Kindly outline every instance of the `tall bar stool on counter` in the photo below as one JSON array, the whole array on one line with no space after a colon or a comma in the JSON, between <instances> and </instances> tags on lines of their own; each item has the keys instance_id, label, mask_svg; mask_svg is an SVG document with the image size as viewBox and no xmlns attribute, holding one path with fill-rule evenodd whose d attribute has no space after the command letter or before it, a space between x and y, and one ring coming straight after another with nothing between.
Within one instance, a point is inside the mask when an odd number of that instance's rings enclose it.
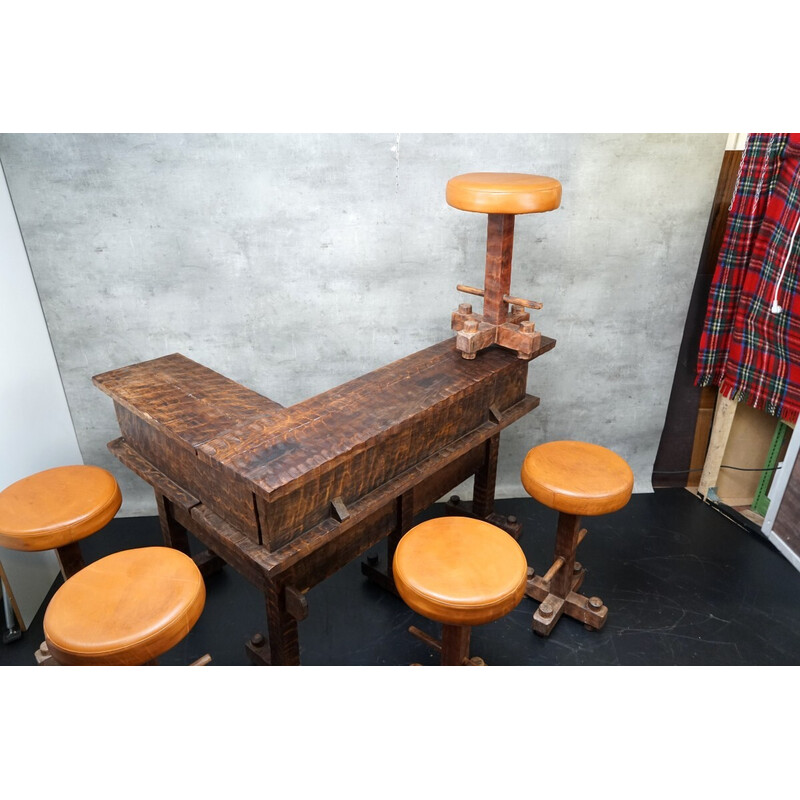
<instances>
[{"instance_id":1,"label":"tall bar stool on counter","mask_svg":"<svg viewBox=\"0 0 800 800\"><path fill-rule=\"evenodd\" d=\"M522 549L508 533L486 522L465 517L448 517L426 521L412 528L401 538L394 555L393 574L398 593L409 607L424 617L442 623L442 637L440 642L412 625L409 631L440 652L442 666L483 665L482 659L468 657L472 627L498 620L516 607L523 598L526 586L527 562Z\"/></svg>"},{"instance_id":2,"label":"tall bar stool on counter","mask_svg":"<svg viewBox=\"0 0 800 800\"><path fill-rule=\"evenodd\" d=\"M456 332L456 346L463 358L474 359L479 351L495 344L517 352L518 358L530 360L541 344L541 334L536 331L527 309L541 309L542 303L511 296L511 272L516 215L547 212L557 209L561 203L562 187L558 180L545 176L521 173L478 172L459 175L449 180L446 187L446 203L460 210L487 214L488 220L484 288L457 285L459 291L484 298L482 314L473 313L471 304L460 304L457 311L452 313L451 326Z\"/></svg>"},{"instance_id":3,"label":"tall bar stool on counter","mask_svg":"<svg viewBox=\"0 0 800 800\"><path fill-rule=\"evenodd\" d=\"M155 546L120 551L104 557L86 566L58 589L46 609L43 622L45 643L36 657L40 664L76 666L136 666L157 664L157 659L185 638L203 612L206 595L202 574L192 559L181 551L163 546ZM193 665L205 665L211 660L206 654Z\"/></svg>"},{"instance_id":4,"label":"tall bar stool on counter","mask_svg":"<svg viewBox=\"0 0 800 800\"><path fill-rule=\"evenodd\" d=\"M585 569L576 559L576 549L588 532L581 525L581 517L609 514L627 505L632 492L634 476L628 463L614 452L599 445L577 441L553 441L531 448L523 462L520 478L527 493L542 504L559 512L556 536L554 563L541 578L530 571L525 594L541 602L532 620L533 631L544 636L549 635L562 613L580 621L588 628L601 629L609 611L598 596L586 597L577 593L585 577Z\"/></svg>"}]
</instances>

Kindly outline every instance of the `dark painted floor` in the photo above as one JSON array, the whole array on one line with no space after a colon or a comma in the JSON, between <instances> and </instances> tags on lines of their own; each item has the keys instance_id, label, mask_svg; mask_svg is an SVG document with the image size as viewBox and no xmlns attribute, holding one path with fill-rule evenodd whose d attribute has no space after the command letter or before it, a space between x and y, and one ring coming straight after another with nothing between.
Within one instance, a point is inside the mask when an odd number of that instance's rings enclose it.
<instances>
[{"instance_id":1,"label":"dark painted floor","mask_svg":"<svg viewBox=\"0 0 800 800\"><path fill-rule=\"evenodd\" d=\"M800 574L761 535L741 527L685 490L660 490L654 493L634 495L626 508L612 515L586 520L589 534L579 549L579 559L588 570L582 593L601 597L609 609L608 621L602 631L590 631L574 620L562 617L548 639L534 635L529 624L537 603L527 598L505 619L473 629L472 654L481 656L489 665L725 665L800 665ZM309 592L309 617L299 625L303 665L379 665L436 664L436 654L406 631L412 623L437 636L437 628L361 575L361 557ZM203 616L186 640L160 659L163 665L184 665L209 652L214 666L249 665L244 644L254 633L266 631L263 597L229 567L207 580L207 600ZM524 526L520 543L530 563L540 575L551 565L556 515L529 498L496 502L499 513L516 515ZM157 518L118 519L82 544L88 561L119 549L161 543ZM41 611L21 640L0 646L0 665L34 665L33 654L42 638ZM443 508L436 505L427 516L442 514ZM373 551L383 556L383 545Z\"/></svg>"}]
</instances>

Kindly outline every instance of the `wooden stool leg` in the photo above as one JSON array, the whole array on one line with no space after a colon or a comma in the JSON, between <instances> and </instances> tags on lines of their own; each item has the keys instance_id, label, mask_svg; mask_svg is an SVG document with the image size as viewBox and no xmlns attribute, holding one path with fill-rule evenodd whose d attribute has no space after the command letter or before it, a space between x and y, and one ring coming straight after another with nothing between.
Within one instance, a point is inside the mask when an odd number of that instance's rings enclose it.
<instances>
[{"instance_id":1,"label":"wooden stool leg","mask_svg":"<svg viewBox=\"0 0 800 800\"><path fill-rule=\"evenodd\" d=\"M73 542L61 546L56 549L56 553L64 580L66 580L74 575L83 568L85 564L80 547L78 542Z\"/></svg>"},{"instance_id":2,"label":"wooden stool leg","mask_svg":"<svg viewBox=\"0 0 800 800\"><path fill-rule=\"evenodd\" d=\"M461 626L442 624L442 640L441 665L446 666L453 666L462 665L469 657L469 646L471 630L470 626Z\"/></svg>"}]
</instances>

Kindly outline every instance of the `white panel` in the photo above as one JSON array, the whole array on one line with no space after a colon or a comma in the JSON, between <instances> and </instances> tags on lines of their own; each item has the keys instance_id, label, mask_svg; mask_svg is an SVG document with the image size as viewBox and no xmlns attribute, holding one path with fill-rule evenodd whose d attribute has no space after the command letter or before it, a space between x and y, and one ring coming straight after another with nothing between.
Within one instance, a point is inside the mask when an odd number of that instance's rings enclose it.
<instances>
[{"instance_id":1,"label":"white panel","mask_svg":"<svg viewBox=\"0 0 800 800\"><path fill-rule=\"evenodd\" d=\"M0 343L0 453L0 489L29 474L55 466L83 463L44 318L4 175L0 169ZM23 618L19 622L27 628L60 570L54 551L36 553L17 553L0 548L0 559L14 600Z\"/></svg>"},{"instance_id":2,"label":"white panel","mask_svg":"<svg viewBox=\"0 0 800 800\"><path fill-rule=\"evenodd\" d=\"M745 145L746 143L747 133L730 133L729 132L725 150L744 150Z\"/></svg>"}]
</instances>

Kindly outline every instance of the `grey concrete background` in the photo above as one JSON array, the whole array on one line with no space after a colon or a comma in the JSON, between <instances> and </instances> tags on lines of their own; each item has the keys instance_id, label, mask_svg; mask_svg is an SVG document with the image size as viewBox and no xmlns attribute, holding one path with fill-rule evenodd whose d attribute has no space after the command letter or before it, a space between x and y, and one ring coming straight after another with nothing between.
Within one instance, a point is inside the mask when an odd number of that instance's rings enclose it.
<instances>
[{"instance_id":1,"label":"grey concrete background","mask_svg":"<svg viewBox=\"0 0 800 800\"><path fill-rule=\"evenodd\" d=\"M501 434L497 497L523 496L518 469L529 446L561 437L592 441L614 449L632 464L636 492L651 491L650 475L664 421L678 349L727 134L278 134L274 135L0 134L0 152L85 462L107 467L118 477L124 496L123 517L156 513L151 490L107 453L106 443L119 435L111 400L91 385L93 374L177 351L287 406L450 336L450 312L469 298L455 292L456 283L483 285L486 216L455 210L444 203L447 179L471 171L519 171L553 176L563 182L563 205L555 212L517 217L511 292L545 303L534 317L540 331L559 340L555 350L530 365L529 392L542 398L540 407ZM26 347L20 340L3 346Z\"/></svg>"}]
</instances>

